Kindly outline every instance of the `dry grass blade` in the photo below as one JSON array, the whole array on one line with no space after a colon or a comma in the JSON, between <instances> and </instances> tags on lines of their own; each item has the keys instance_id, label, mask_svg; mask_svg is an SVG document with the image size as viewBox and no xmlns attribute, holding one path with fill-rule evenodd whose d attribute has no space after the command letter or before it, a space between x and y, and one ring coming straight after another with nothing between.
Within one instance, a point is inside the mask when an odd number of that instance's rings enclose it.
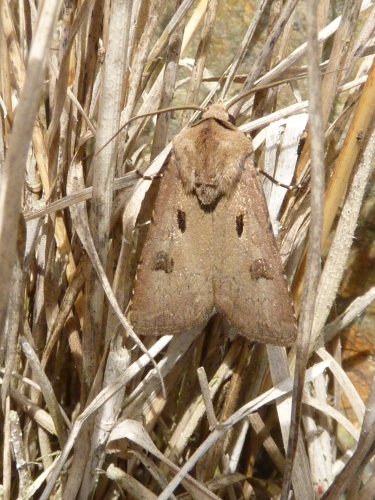
<instances>
[{"instance_id":1,"label":"dry grass blade","mask_svg":"<svg viewBox=\"0 0 375 500\"><path fill-rule=\"evenodd\" d=\"M307 29L313 18L299 1L267 2L262 0L230 2L181 0L66 2L51 0L36 8L33 2L0 2L0 369L3 417L1 474L4 500L23 498L59 499L174 498L249 500L292 494L298 500L324 497L333 500L346 493L348 500L371 498L374 487L372 457L374 452L373 307L372 243L375 73L374 39L375 8L370 0L308 2L317 15L315 36ZM128 319L137 269L160 186L165 187L173 139L184 124L192 125L200 110L139 116L184 103L203 109L225 96L224 109L233 108L240 130L253 140L255 163L283 184L300 186L291 190L262 179L270 215L303 333L292 349L251 343L235 333L220 315L174 336L136 338ZM193 308L186 296L179 309L169 308L177 316ZM327 190L317 183L316 165L323 167ZM287 453L288 439L294 439L296 454L292 469L291 452ZM317 228L324 209L323 246ZM192 244L187 257L193 261L199 249ZM249 243L249 255L260 244L255 237ZM276 318L277 305L263 309ZM197 270L190 289L199 281L200 263ZM174 245L176 235L170 230L167 241ZM316 125L320 105L324 119ZM197 171L196 158L191 157L191 169ZM201 260L215 258L213 250ZM310 293L301 294L304 281ZM293 377L297 385L292 398Z\"/></svg>"},{"instance_id":2,"label":"dry grass blade","mask_svg":"<svg viewBox=\"0 0 375 500\"><path fill-rule=\"evenodd\" d=\"M24 444L22 437L22 432L21 428L18 414L14 411L10 411L9 416L10 434L10 440L12 444L13 453L17 464L17 468L19 472L19 476L20 486L23 490L27 490L31 483L31 479L29 471L27 467L26 454Z\"/></svg>"},{"instance_id":3,"label":"dry grass blade","mask_svg":"<svg viewBox=\"0 0 375 500\"><path fill-rule=\"evenodd\" d=\"M249 75L248 75L243 87L243 93L253 87L261 72L261 69L266 61L270 56L271 52L275 45L276 41L280 35L282 30L297 4L299 0L289 0L285 5L270 33L267 40L262 49L257 59L257 61ZM232 111L235 117L237 116L241 107L241 103L239 102Z\"/></svg>"},{"instance_id":4,"label":"dry grass blade","mask_svg":"<svg viewBox=\"0 0 375 500\"><path fill-rule=\"evenodd\" d=\"M315 2L309 1L307 9L308 21L307 25L308 47L307 54L309 59L308 72L309 121L311 143L310 149L311 165L311 220L310 224L303 301L300 314L300 320L297 341L295 374L291 414L291 421L292 427L288 441L286 469L284 475L281 497L282 500L287 500L292 479L293 464L297 449L300 432L301 413L303 393L305 380L305 372L308 362L317 290L320 274L321 246L323 214L324 184L324 142L322 104L322 89L320 85L320 77L317 34L318 27Z\"/></svg>"},{"instance_id":5,"label":"dry grass blade","mask_svg":"<svg viewBox=\"0 0 375 500\"><path fill-rule=\"evenodd\" d=\"M293 482L293 487L297 497L302 499L305 494L310 498L313 493L312 483L309 471L309 466L307 457L301 437L298 433L296 442L293 446L294 460L290 460L290 470L288 484L291 478ZM276 346L267 346L267 350L270 363L270 371L274 385L283 383L289 375L288 363L284 349ZM282 399L277 402L277 410L284 447L287 451L290 441L291 425L296 423L291 421L292 407L292 402L291 398ZM294 469L291 468L291 461L294 461Z\"/></svg>"},{"instance_id":6,"label":"dry grass blade","mask_svg":"<svg viewBox=\"0 0 375 500\"><path fill-rule=\"evenodd\" d=\"M267 1L262 0L259 4L247 31L247 32L240 46L239 50L229 68L227 77L225 81L221 95L222 99L226 96L228 90L232 84L235 76L248 48L251 42L258 24L266 6Z\"/></svg>"},{"instance_id":7,"label":"dry grass blade","mask_svg":"<svg viewBox=\"0 0 375 500\"><path fill-rule=\"evenodd\" d=\"M151 51L147 62L145 66L145 71L147 74L151 70L151 66L163 50L167 44L174 31L178 28L182 20L184 20L189 9L194 2L191 0L184 0L178 8L152 50Z\"/></svg>"},{"instance_id":8,"label":"dry grass blade","mask_svg":"<svg viewBox=\"0 0 375 500\"><path fill-rule=\"evenodd\" d=\"M125 420L115 427L111 433L110 440L120 440L125 438L137 443L140 447L145 449L158 458L174 471L178 472L179 468L172 462L162 455L156 447L142 426L137 421ZM197 493L205 498L209 498L213 500L217 500L218 497L209 491L204 485L200 485L199 483L189 476L181 480L188 485L187 487L188 491L192 493L193 498L197 498ZM158 475L163 475L162 471L158 471ZM166 483L163 487L167 487Z\"/></svg>"},{"instance_id":9,"label":"dry grass blade","mask_svg":"<svg viewBox=\"0 0 375 500\"><path fill-rule=\"evenodd\" d=\"M375 289L371 288L367 293L360 297L354 300L346 310L333 321L324 327L323 332L323 336L325 341L330 341L336 335L344 328L348 326L353 320L363 313L368 306L375 300Z\"/></svg>"},{"instance_id":10,"label":"dry grass blade","mask_svg":"<svg viewBox=\"0 0 375 500\"><path fill-rule=\"evenodd\" d=\"M202 29L201 37L195 60L195 64L192 72L190 84L186 98L186 103L196 103L198 94L201 84L206 61L208 48L209 48L218 5L217 0L208 0L208 3L206 12L204 25ZM188 118L187 112L183 116L182 124L186 125Z\"/></svg>"},{"instance_id":11,"label":"dry grass blade","mask_svg":"<svg viewBox=\"0 0 375 500\"><path fill-rule=\"evenodd\" d=\"M372 168L372 163L375 153L374 119L369 134L363 144L364 150L362 158L357 170L354 175L341 215L325 266L320 280L313 329L315 337L320 332L326 321L334 300L344 272L356 226L365 190Z\"/></svg>"},{"instance_id":12,"label":"dry grass blade","mask_svg":"<svg viewBox=\"0 0 375 500\"><path fill-rule=\"evenodd\" d=\"M187 462L181 470L170 483L159 497L159 500L166 500L189 470L190 470L201 456L230 428L244 418L248 413L256 411L264 405L282 396L290 391L292 387L292 379L284 379L282 382L266 393L260 396L235 412L231 417L217 427L200 446L191 458ZM306 375L306 381L310 381L316 376L327 368L327 363L322 363L313 369L309 369Z\"/></svg>"},{"instance_id":13,"label":"dry grass blade","mask_svg":"<svg viewBox=\"0 0 375 500\"><path fill-rule=\"evenodd\" d=\"M325 500L333 500L339 497L348 487L353 479L353 478L357 478L358 471L362 470L362 464L364 460L366 462L372 458L374 452L375 432L375 376L373 378L367 403L367 410L364 418L360 438L359 436L358 446L353 455L337 478L335 482L327 491L322 498ZM356 486L359 487L358 481L356 481Z\"/></svg>"},{"instance_id":14,"label":"dry grass blade","mask_svg":"<svg viewBox=\"0 0 375 500\"><path fill-rule=\"evenodd\" d=\"M325 204L325 212L323 239L325 241L333 222L335 214L355 164L358 160L358 156L362 148L362 139L358 140L359 135L364 138L368 134L368 130L374 114L373 108L368 104L373 102L375 90L375 63L373 63L366 82L364 85L360 100L356 109L339 156L336 162L334 172L327 188Z\"/></svg>"},{"instance_id":15,"label":"dry grass blade","mask_svg":"<svg viewBox=\"0 0 375 500\"><path fill-rule=\"evenodd\" d=\"M46 430L52 434L57 435L55 427L53 421L51 417L47 412L36 405L27 398L17 391L10 389L10 395L13 401L38 424L42 426Z\"/></svg>"},{"instance_id":16,"label":"dry grass blade","mask_svg":"<svg viewBox=\"0 0 375 500\"><path fill-rule=\"evenodd\" d=\"M18 223L22 192L24 172L28 151L32 135L43 84L43 76L47 52L60 3L59 1L54 1L44 6L41 12L33 43L30 52L28 65L25 77L25 82L18 105L18 111L15 117L11 139L3 171L0 195L0 244L1 278L2 284L0 298L0 325L3 330L10 286L12 269L14 263ZM7 10L5 6L2 13Z\"/></svg>"},{"instance_id":17,"label":"dry grass blade","mask_svg":"<svg viewBox=\"0 0 375 500\"><path fill-rule=\"evenodd\" d=\"M22 348L30 363L33 373L37 379L51 415L53 419L61 447L65 445L67 437L64 420L52 387L42 368L36 355L32 348L28 343L25 338L21 338L20 340Z\"/></svg>"},{"instance_id":18,"label":"dry grass blade","mask_svg":"<svg viewBox=\"0 0 375 500\"><path fill-rule=\"evenodd\" d=\"M125 386L115 396L107 401L101 408L98 413L94 429L92 436L90 454L87 460L84 476L82 482L80 495L84 498L88 498L94 490L97 477L91 472L99 469L104 461L105 457L105 447L111 430L117 419L120 412L125 392ZM116 381L121 374L127 369L130 361L130 355L125 349L121 348L121 339L115 338L111 344L106 369L104 376L103 385L105 387Z\"/></svg>"},{"instance_id":19,"label":"dry grass blade","mask_svg":"<svg viewBox=\"0 0 375 500\"><path fill-rule=\"evenodd\" d=\"M114 481L119 485L121 489L127 492L135 498L145 500L157 500L157 496L150 491L138 481L128 474L120 469L111 464L106 471L106 474L108 478Z\"/></svg>"},{"instance_id":20,"label":"dry grass blade","mask_svg":"<svg viewBox=\"0 0 375 500\"><path fill-rule=\"evenodd\" d=\"M122 95L124 81L128 64L131 10L132 3L120 1L111 5L116 15L111 17L109 26L108 45L108 52L104 62L101 85L102 99L99 106L98 119L98 127L96 137L96 149L99 153L94 156L92 165L93 181L92 209L90 217L90 225L92 237L102 265L106 268L111 220L113 192L113 183L115 175L116 140L109 143L106 148L102 148L120 127L121 101L118 96ZM98 368L102 345L98 340L101 336L104 308L104 291L95 271L91 269L87 278L87 292L90 296L90 301L86 302L85 317L82 342L84 355L83 359L84 375L88 389L92 385Z\"/></svg>"}]
</instances>

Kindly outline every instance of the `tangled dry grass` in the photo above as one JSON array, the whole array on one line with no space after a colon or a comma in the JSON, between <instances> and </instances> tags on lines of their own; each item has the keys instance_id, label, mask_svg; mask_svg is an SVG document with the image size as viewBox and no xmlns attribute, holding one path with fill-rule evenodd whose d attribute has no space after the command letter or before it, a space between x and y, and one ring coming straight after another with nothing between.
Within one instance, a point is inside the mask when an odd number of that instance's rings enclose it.
<instances>
[{"instance_id":1,"label":"tangled dry grass","mask_svg":"<svg viewBox=\"0 0 375 500\"><path fill-rule=\"evenodd\" d=\"M374 498L375 482L372 460L375 449L375 383L364 402L341 364L340 332L374 300L374 288L361 295L342 311L333 308L344 273L374 155L375 68L374 47L375 9L369 0L319 1L256 2L247 31L234 32L236 52L215 53L217 0L196 2L185 0L168 5L162 0L128 0L65 2L50 0L36 6L34 2L1 2L0 43L1 127L0 258L2 498L82 499L153 498L238 499L288 497L291 488L296 499L365 499ZM230 100L249 90L253 93L231 107L238 125L253 138L256 159L264 170L286 184L301 183L301 189L288 191L265 180L264 187L299 321L299 335L294 349L252 344L242 337L229 337L217 316L201 331L144 340L147 354L136 343L123 313L129 301L137 259L136 239L140 241L153 204L155 182L139 177L135 169L152 176L160 171L170 151L169 141L175 132L195 118L191 111L129 121L134 117L176 104L205 106L218 99ZM349 419L339 406L344 393L355 417ZM215 74L216 60L226 68Z\"/></svg>"}]
</instances>

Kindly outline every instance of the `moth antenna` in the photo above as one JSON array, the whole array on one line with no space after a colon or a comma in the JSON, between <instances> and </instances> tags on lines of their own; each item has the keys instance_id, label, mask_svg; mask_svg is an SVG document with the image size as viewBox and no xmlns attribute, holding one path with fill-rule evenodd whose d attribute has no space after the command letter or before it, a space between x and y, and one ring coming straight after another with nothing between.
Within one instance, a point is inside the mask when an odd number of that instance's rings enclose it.
<instances>
[{"instance_id":1,"label":"moth antenna","mask_svg":"<svg viewBox=\"0 0 375 500\"><path fill-rule=\"evenodd\" d=\"M162 109L150 112L135 116L131 118L123 125L119 129L100 149L96 152L94 156L96 156L114 139L131 123L136 120L143 118L150 117L164 113L168 112L172 112L178 110L186 109L200 111L205 111L205 109L199 106L193 105L181 105L183 106L171 107Z\"/></svg>"},{"instance_id":2,"label":"moth antenna","mask_svg":"<svg viewBox=\"0 0 375 500\"><path fill-rule=\"evenodd\" d=\"M307 78L307 73L300 76L293 77L268 83L263 85L257 85L246 91L234 97L228 101L225 107L225 110L228 111L234 104L248 96L259 91L266 90L271 88L303 79ZM348 68L340 68L339 70L325 71L324 64L320 64L322 69L321 74L323 76L328 74L335 73L343 71Z\"/></svg>"}]
</instances>

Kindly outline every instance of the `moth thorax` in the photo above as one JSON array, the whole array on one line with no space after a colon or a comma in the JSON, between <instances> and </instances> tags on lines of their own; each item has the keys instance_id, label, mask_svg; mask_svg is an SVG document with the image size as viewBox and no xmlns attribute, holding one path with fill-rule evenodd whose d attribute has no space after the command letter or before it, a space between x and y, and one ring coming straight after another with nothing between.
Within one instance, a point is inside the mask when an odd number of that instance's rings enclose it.
<instances>
[{"instance_id":1,"label":"moth thorax","mask_svg":"<svg viewBox=\"0 0 375 500\"><path fill-rule=\"evenodd\" d=\"M211 205L217 202L222 193L217 185L195 182L195 192L198 198L203 205Z\"/></svg>"}]
</instances>

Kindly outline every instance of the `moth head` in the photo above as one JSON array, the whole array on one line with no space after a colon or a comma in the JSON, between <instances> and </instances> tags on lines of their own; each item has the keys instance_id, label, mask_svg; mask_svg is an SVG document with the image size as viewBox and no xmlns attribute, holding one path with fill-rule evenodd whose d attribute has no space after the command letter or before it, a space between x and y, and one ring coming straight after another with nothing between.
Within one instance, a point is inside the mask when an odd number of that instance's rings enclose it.
<instances>
[{"instance_id":1,"label":"moth head","mask_svg":"<svg viewBox=\"0 0 375 500\"><path fill-rule=\"evenodd\" d=\"M214 119L220 122L227 128L235 130L237 129L234 122L234 118L229 114L225 107L224 103L219 102L212 105L203 113L201 121L209 119Z\"/></svg>"}]
</instances>

